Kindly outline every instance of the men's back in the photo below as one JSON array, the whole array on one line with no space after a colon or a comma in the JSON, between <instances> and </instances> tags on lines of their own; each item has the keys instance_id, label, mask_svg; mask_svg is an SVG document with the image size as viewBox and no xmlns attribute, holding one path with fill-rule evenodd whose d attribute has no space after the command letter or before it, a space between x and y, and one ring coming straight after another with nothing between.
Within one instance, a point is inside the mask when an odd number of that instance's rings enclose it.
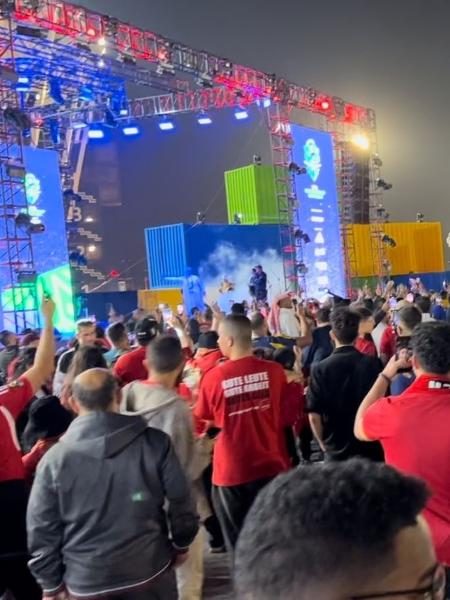
<instances>
[{"instance_id":1,"label":"men's back","mask_svg":"<svg viewBox=\"0 0 450 600\"><path fill-rule=\"evenodd\" d=\"M344 460L353 456L361 456L378 460L382 459L382 452L379 444L364 444L354 438L353 429L356 413L361 402L372 386L380 371L379 359L359 353L353 346L343 346L336 349L333 354L313 367L307 395L307 412L321 414L323 423L323 439L327 449L327 455L334 460Z\"/></svg>"},{"instance_id":2,"label":"men's back","mask_svg":"<svg viewBox=\"0 0 450 600\"><path fill-rule=\"evenodd\" d=\"M62 577L68 590L76 596L91 597L127 587L149 583L171 565L174 555L173 544L180 549L189 546L197 530L196 518L188 485L167 435L149 427L143 419L108 412L89 414L76 419L60 442L47 453L40 465L32 492L28 512L28 525L30 552L34 555L29 565L44 590L62 585ZM164 504L167 499L170 506L169 518L172 543L168 537ZM64 565L63 571L59 554L61 552Z\"/></svg>"},{"instance_id":3,"label":"men's back","mask_svg":"<svg viewBox=\"0 0 450 600\"><path fill-rule=\"evenodd\" d=\"M214 458L213 483L219 486L233 486L275 475L287 469L282 449L281 421L280 416L282 398L286 383L284 371L280 365L250 356L237 360L231 360L221 364L208 372L202 381L195 413L199 418L213 421L221 431L215 447Z\"/></svg>"}]
</instances>

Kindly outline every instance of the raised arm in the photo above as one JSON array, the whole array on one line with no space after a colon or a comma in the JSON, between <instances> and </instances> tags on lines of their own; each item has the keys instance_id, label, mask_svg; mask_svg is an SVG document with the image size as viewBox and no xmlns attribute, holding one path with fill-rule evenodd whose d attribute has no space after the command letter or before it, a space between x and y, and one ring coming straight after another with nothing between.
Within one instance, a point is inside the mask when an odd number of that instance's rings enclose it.
<instances>
[{"instance_id":1,"label":"raised arm","mask_svg":"<svg viewBox=\"0 0 450 600\"><path fill-rule=\"evenodd\" d=\"M25 372L24 376L30 383L35 394L52 373L54 369L55 343L53 329L53 320L55 309L55 303L49 298L45 298L41 306L41 312L43 317L44 325L35 358L34 364L29 370Z\"/></svg>"}]
</instances>

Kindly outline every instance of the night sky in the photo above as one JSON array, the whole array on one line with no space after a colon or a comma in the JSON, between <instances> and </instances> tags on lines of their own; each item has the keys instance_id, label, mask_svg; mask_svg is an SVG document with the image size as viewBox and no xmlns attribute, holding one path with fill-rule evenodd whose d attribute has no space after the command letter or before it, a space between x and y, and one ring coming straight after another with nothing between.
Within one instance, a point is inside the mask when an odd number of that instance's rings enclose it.
<instances>
[{"instance_id":1,"label":"night sky","mask_svg":"<svg viewBox=\"0 0 450 600\"><path fill-rule=\"evenodd\" d=\"M324 0L313 2L279 0L275 3L252 0L205 1L167 0L90 0L81 3L88 7L168 36L173 39L229 58L233 61L269 72L375 109L378 117L379 151L384 162L383 177L394 184L394 189L386 194L385 203L392 220L415 220L416 212L423 212L427 220L442 220L445 238L450 228L449 191L450 133L448 124L450 39L448 35L450 4L447 0ZM102 267L123 269L140 259L144 253L143 227L192 220L196 212L208 208L209 221L220 221L225 219L223 170L250 163L255 151L269 158L264 122L255 110L251 122L236 126L230 113L216 113L214 127L205 132L193 123L193 115L182 116L176 134L162 137L153 122L147 122L141 139L113 146L120 163L122 206L101 211L105 243ZM97 166L102 148L89 148L87 163L90 173ZM144 262L133 273L141 286L145 267Z\"/></svg>"}]
</instances>

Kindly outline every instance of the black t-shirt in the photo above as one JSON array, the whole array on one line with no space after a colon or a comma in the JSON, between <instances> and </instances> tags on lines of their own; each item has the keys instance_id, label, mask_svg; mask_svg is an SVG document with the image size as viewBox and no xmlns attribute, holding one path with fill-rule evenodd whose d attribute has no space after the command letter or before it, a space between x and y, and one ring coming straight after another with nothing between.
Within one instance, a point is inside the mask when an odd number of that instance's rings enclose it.
<instances>
[{"instance_id":1,"label":"black t-shirt","mask_svg":"<svg viewBox=\"0 0 450 600\"><path fill-rule=\"evenodd\" d=\"M309 368L323 360L332 354L333 350L333 345L330 337L331 325L325 325L317 328L312 333L313 341L310 347L304 364L305 368Z\"/></svg>"},{"instance_id":2,"label":"black t-shirt","mask_svg":"<svg viewBox=\"0 0 450 600\"><path fill-rule=\"evenodd\" d=\"M377 358L361 354L352 346L344 346L335 350L332 355L313 366L307 396L307 411L320 414L323 422L323 440L327 449L327 457L336 460L344 460L356 456L360 456L376 460L383 460L383 452L381 446L378 442L369 443L358 441L353 434L354 424L357 411L362 401L373 385L381 370L381 363Z\"/></svg>"}]
</instances>

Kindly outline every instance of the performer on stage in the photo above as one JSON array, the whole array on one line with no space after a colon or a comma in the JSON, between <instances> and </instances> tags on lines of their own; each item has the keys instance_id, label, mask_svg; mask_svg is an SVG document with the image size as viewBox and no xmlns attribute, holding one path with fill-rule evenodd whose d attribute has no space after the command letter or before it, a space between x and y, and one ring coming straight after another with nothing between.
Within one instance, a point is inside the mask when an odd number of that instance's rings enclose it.
<instances>
[{"instance_id":1,"label":"performer on stage","mask_svg":"<svg viewBox=\"0 0 450 600\"><path fill-rule=\"evenodd\" d=\"M205 301L204 303L205 289L203 283L198 275L195 275L192 269L188 268L186 272L186 275L183 281L183 300L187 315L192 315L192 309L196 308L203 312L205 309Z\"/></svg>"},{"instance_id":2,"label":"performer on stage","mask_svg":"<svg viewBox=\"0 0 450 600\"><path fill-rule=\"evenodd\" d=\"M267 276L260 264L254 268L254 273L251 280L253 283L255 290L255 295L257 302L266 302L268 293L267 290Z\"/></svg>"}]
</instances>

